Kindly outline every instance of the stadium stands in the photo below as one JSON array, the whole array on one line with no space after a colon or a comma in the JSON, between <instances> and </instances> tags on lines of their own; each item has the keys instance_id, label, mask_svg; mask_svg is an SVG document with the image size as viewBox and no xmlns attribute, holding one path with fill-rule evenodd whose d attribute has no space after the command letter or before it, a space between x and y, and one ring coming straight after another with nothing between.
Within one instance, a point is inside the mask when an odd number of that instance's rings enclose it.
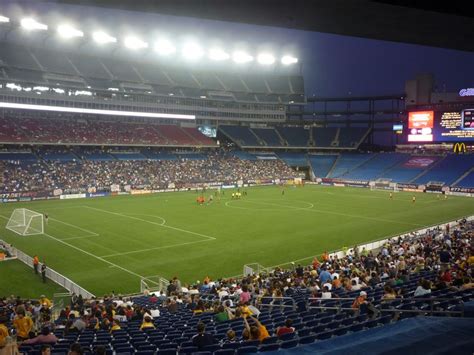
<instances>
[{"instance_id":1,"label":"stadium stands","mask_svg":"<svg viewBox=\"0 0 474 355\"><path fill-rule=\"evenodd\" d=\"M259 138L251 131L249 127L245 126L220 125L219 129L222 133L242 147L248 146L252 146L254 147L263 145L263 142L259 141Z\"/></svg>"},{"instance_id":2,"label":"stadium stands","mask_svg":"<svg viewBox=\"0 0 474 355\"><path fill-rule=\"evenodd\" d=\"M337 128L312 128L313 132L312 133L315 146L325 148L332 147L332 143L335 142L336 138L336 133L337 135L339 129Z\"/></svg>"},{"instance_id":3,"label":"stadium stands","mask_svg":"<svg viewBox=\"0 0 474 355\"><path fill-rule=\"evenodd\" d=\"M343 147L358 148L363 139L364 139L370 130L367 128L350 127L352 128L340 128L338 139L338 146Z\"/></svg>"},{"instance_id":4,"label":"stadium stands","mask_svg":"<svg viewBox=\"0 0 474 355\"><path fill-rule=\"evenodd\" d=\"M287 142L288 146L301 147L308 147L310 138L309 134L309 130L302 127L278 127L277 129L282 138Z\"/></svg>"},{"instance_id":5,"label":"stadium stands","mask_svg":"<svg viewBox=\"0 0 474 355\"><path fill-rule=\"evenodd\" d=\"M27 192L35 192L50 193L55 189L60 188L65 193L87 192L89 186L94 186L97 191L110 191L110 186L114 184L121 186L129 185L133 188L166 189L171 182L180 187L193 183L226 182L233 183L237 177L245 181L252 180L270 180L278 178L292 178L296 176L291 168L275 156L266 155L263 160L254 155L249 159L239 159L236 154L227 156L218 152L211 153L177 152L173 154L147 150L142 152L114 150L108 152L91 149L76 149L75 152L66 150L56 153L46 152L43 156L48 158L46 163L37 159L30 153L3 153L6 159L0 161L0 168L2 172L2 180L0 184L0 192L4 193ZM9 158L21 158L21 164Z\"/></svg>"},{"instance_id":6,"label":"stadium stands","mask_svg":"<svg viewBox=\"0 0 474 355\"><path fill-rule=\"evenodd\" d=\"M305 167L309 165L308 161L307 154L303 153L279 153L278 155L280 159L284 161L287 165L294 167Z\"/></svg>"},{"instance_id":7,"label":"stadium stands","mask_svg":"<svg viewBox=\"0 0 474 355\"><path fill-rule=\"evenodd\" d=\"M383 174L380 175L380 178L391 180L396 182L405 183L411 182L415 178L438 161L439 157L433 156L407 156L405 160L403 160L399 163L390 169L386 170Z\"/></svg>"},{"instance_id":8,"label":"stadium stands","mask_svg":"<svg viewBox=\"0 0 474 355\"><path fill-rule=\"evenodd\" d=\"M336 155L314 155L308 154L308 158L313 172L316 177L326 177L333 166L338 156Z\"/></svg>"},{"instance_id":9,"label":"stadium stands","mask_svg":"<svg viewBox=\"0 0 474 355\"><path fill-rule=\"evenodd\" d=\"M425 184L431 181L443 182L447 185L454 183L460 176L470 170L474 165L474 157L473 153L468 155L448 155L434 167L418 178L414 182L418 184Z\"/></svg>"},{"instance_id":10,"label":"stadium stands","mask_svg":"<svg viewBox=\"0 0 474 355\"><path fill-rule=\"evenodd\" d=\"M285 145L283 140L276 130L273 128L254 128L250 129L264 142L265 142L265 145L270 146L276 147Z\"/></svg>"},{"instance_id":11,"label":"stadium stands","mask_svg":"<svg viewBox=\"0 0 474 355\"><path fill-rule=\"evenodd\" d=\"M374 154L345 153L342 153L337 160L334 167L330 173L328 177L333 178L338 178L344 175L350 171L356 168L370 159L373 158Z\"/></svg>"},{"instance_id":12,"label":"stadium stands","mask_svg":"<svg viewBox=\"0 0 474 355\"><path fill-rule=\"evenodd\" d=\"M454 186L469 188L472 187L474 187L474 170L473 172L471 168L471 171Z\"/></svg>"},{"instance_id":13,"label":"stadium stands","mask_svg":"<svg viewBox=\"0 0 474 355\"><path fill-rule=\"evenodd\" d=\"M382 176L385 171L404 161L408 157L404 154L396 153L380 153L374 157L358 167L341 176L344 178L356 180L366 180L364 181L374 180Z\"/></svg>"},{"instance_id":14,"label":"stadium stands","mask_svg":"<svg viewBox=\"0 0 474 355\"><path fill-rule=\"evenodd\" d=\"M0 143L29 143L94 144L100 145L115 144L127 145L131 144L144 145L203 146L217 146L214 141L200 133L197 128L191 127L182 128L176 125L164 125L114 121L104 119L90 120L70 118L66 119L10 118L2 118L0 122L2 129L0 133Z\"/></svg>"}]
</instances>

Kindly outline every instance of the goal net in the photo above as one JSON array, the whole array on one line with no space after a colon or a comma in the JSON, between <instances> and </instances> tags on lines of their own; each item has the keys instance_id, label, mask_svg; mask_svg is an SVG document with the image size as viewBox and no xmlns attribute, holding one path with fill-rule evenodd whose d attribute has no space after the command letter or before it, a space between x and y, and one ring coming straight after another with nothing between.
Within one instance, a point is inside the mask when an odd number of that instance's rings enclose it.
<instances>
[{"instance_id":1,"label":"goal net","mask_svg":"<svg viewBox=\"0 0 474 355\"><path fill-rule=\"evenodd\" d=\"M388 191L397 192L399 191L397 183L390 181L392 180L386 179L377 179L377 180L369 182L370 189L373 191L374 190L384 190Z\"/></svg>"},{"instance_id":2,"label":"goal net","mask_svg":"<svg viewBox=\"0 0 474 355\"><path fill-rule=\"evenodd\" d=\"M156 276L150 276L141 278L140 283L140 292L143 293L146 291L151 292L157 292L157 291L166 293L169 284L168 280L158 275L154 275Z\"/></svg>"},{"instance_id":3,"label":"goal net","mask_svg":"<svg viewBox=\"0 0 474 355\"><path fill-rule=\"evenodd\" d=\"M6 229L10 230L17 234L24 236L43 234L44 232L43 214L37 212L22 208L13 211L6 225Z\"/></svg>"},{"instance_id":4,"label":"goal net","mask_svg":"<svg viewBox=\"0 0 474 355\"><path fill-rule=\"evenodd\" d=\"M268 271L268 268L266 268L260 264L256 263L251 263L253 264L245 264L243 267L243 275L244 277L249 276L258 275L256 274L264 273Z\"/></svg>"}]
</instances>

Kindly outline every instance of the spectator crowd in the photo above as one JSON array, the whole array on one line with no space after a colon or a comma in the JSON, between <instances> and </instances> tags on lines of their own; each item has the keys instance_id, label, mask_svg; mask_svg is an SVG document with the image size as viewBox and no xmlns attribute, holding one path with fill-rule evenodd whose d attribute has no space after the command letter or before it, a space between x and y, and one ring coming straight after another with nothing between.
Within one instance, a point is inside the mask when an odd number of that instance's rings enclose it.
<instances>
[{"instance_id":1,"label":"spectator crowd","mask_svg":"<svg viewBox=\"0 0 474 355\"><path fill-rule=\"evenodd\" d=\"M50 192L56 189L61 189L66 193L87 192L88 188L94 187L98 191L108 191L113 183L122 186L130 185L131 189L158 189L167 188L171 182L180 187L189 184L214 182L229 183L239 180L247 181L252 180L266 180L286 178L294 178L295 172L281 160L242 160L230 154L221 151L203 155L203 159L147 160L110 160L106 161L77 159L76 161L43 160L33 161L0 161L0 193L10 193L35 191Z\"/></svg>"}]
</instances>

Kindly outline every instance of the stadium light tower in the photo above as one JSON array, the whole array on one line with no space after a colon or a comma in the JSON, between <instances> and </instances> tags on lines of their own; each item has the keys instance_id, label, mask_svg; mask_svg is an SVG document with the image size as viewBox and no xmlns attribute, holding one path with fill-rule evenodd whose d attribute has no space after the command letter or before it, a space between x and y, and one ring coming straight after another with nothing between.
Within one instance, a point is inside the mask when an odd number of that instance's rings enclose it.
<instances>
[{"instance_id":1,"label":"stadium light tower","mask_svg":"<svg viewBox=\"0 0 474 355\"><path fill-rule=\"evenodd\" d=\"M211 48L209 52L209 57L211 60L218 61L222 61L227 60L231 57L230 56L228 53L221 49L217 48Z\"/></svg>"},{"instance_id":2,"label":"stadium light tower","mask_svg":"<svg viewBox=\"0 0 474 355\"><path fill-rule=\"evenodd\" d=\"M44 31L48 29L48 26L45 24L40 23L34 19L32 18L23 18L20 23L23 28L29 31L37 30L41 30Z\"/></svg>"},{"instance_id":3,"label":"stadium light tower","mask_svg":"<svg viewBox=\"0 0 474 355\"><path fill-rule=\"evenodd\" d=\"M258 55L257 59L260 64L265 65L270 65L274 63L275 62L275 58L272 54L268 53L262 53Z\"/></svg>"},{"instance_id":4,"label":"stadium light tower","mask_svg":"<svg viewBox=\"0 0 474 355\"><path fill-rule=\"evenodd\" d=\"M125 46L129 49L136 50L143 49L148 47L148 43L146 42L145 42L137 37L133 36L129 36L125 38L124 42Z\"/></svg>"},{"instance_id":5,"label":"stadium light tower","mask_svg":"<svg viewBox=\"0 0 474 355\"><path fill-rule=\"evenodd\" d=\"M287 65L296 64L298 62L298 58L296 58L290 55L286 55L281 58L281 61L283 65Z\"/></svg>"},{"instance_id":6,"label":"stadium light tower","mask_svg":"<svg viewBox=\"0 0 474 355\"><path fill-rule=\"evenodd\" d=\"M83 37L84 33L81 31L69 25L65 24L58 26L57 30L59 35L63 38L68 39L79 37Z\"/></svg>"},{"instance_id":7,"label":"stadium light tower","mask_svg":"<svg viewBox=\"0 0 474 355\"><path fill-rule=\"evenodd\" d=\"M11 20L7 17L0 15L0 23L9 23L10 21Z\"/></svg>"},{"instance_id":8,"label":"stadium light tower","mask_svg":"<svg viewBox=\"0 0 474 355\"><path fill-rule=\"evenodd\" d=\"M237 63L242 64L247 63L253 61L253 57L247 53L243 51L235 51L232 56L233 61Z\"/></svg>"},{"instance_id":9,"label":"stadium light tower","mask_svg":"<svg viewBox=\"0 0 474 355\"><path fill-rule=\"evenodd\" d=\"M99 44L117 43L117 39L114 37L110 35L105 32L101 31L95 31L92 36L95 42Z\"/></svg>"},{"instance_id":10,"label":"stadium light tower","mask_svg":"<svg viewBox=\"0 0 474 355\"><path fill-rule=\"evenodd\" d=\"M161 55L165 56L173 54L176 52L176 48L169 40L165 39L160 39L155 43L154 50L160 55Z\"/></svg>"},{"instance_id":11,"label":"stadium light tower","mask_svg":"<svg viewBox=\"0 0 474 355\"><path fill-rule=\"evenodd\" d=\"M197 44L193 42L185 43L182 49L182 54L185 60L190 60L188 61L196 60L200 59L204 54L204 52L202 48Z\"/></svg>"}]
</instances>

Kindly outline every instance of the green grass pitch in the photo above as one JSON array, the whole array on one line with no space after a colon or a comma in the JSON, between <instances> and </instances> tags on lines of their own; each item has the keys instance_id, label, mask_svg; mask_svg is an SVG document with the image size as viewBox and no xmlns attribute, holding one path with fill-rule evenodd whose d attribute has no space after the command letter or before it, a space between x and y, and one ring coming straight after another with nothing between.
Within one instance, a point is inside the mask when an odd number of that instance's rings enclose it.
<instances>
[{"instance_id":1,"label":"green grass pitch","mask_svg":"<svg viewBox=\"0 0 474 355\"><path fill-rule=\"evenodd\" d=\"M0 205L0 238L4 239L30 255L38 254L50 266L98 296L113 291L117 293L139 292L140 278L155 275L171 278L176 275L184 282L193 282L206 276L213 278L226 277L241 274L243 264L257 262L265 266L275 266L293 261L309 263L314 255L347 247L474 214L474 204L471 198L451 196L446 200L434 194L416 194L416 204L411 201L413 193L396 192L390 201L388 192L355 188L308 186L297 188L286 187L284 196L278 186L248 188L248 195L239 200L230 200L231 190L227 190L221 200L215 198L213 204L200 206L195 203L197 192L163 193L148 195L53 201L41 201ZM24 237L14 234L4 228L12 211L20 206L49 215L49 222L43 235ZM18 277L16 272L1 280ZM0 269L7 266L0 262ZM205 196L215 192L210 190Z\"/></svg>"}]
</instances>

